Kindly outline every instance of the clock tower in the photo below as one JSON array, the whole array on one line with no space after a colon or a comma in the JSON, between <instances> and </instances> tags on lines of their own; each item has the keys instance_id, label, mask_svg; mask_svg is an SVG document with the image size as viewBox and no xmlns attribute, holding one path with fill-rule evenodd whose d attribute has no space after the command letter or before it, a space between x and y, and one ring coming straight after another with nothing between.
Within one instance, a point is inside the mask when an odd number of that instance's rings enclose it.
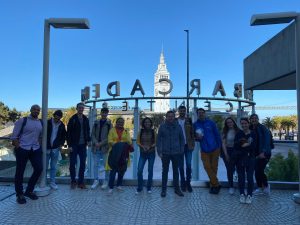
<instances>
[{"instance_id":1,"label":"clock tower","mask_svg":"<svg viewBox=\"0 0 300 225\"><path fill-rule=\"evenodd\" d=\"M159 79L165 78L166 79L170 79L170 75L167 69L167 67L165 63L165 59L164 57L163 50L160 55L160 62L158 65L158 67L154 77L154 97L168 97L171 95L169 94L165 95L159 94L159 91L165 91L169 90L170 86L170 84L166 82L159 82ZM154 112L165 113L169 110L170 110L170 99L155 99L154 108Z\"/></svg>"}]
</instances>

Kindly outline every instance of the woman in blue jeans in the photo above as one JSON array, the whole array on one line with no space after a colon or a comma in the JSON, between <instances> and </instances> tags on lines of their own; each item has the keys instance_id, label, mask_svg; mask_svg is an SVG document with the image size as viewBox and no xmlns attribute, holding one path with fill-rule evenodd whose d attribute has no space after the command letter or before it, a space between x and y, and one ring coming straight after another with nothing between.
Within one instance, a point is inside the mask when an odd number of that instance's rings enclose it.
<instances>
[{"instance_id":1,"label":"woman in blue jeans","mask_svg":"<svg viewBox=\"0 0 300 225\"><path fill-rule=\"evenodd\" d=\"M136 194L139 194L143 189L143 170L146 162L148 159L148 174L147 191L150 195L151 191L153 175L153 167L155 159L155 149L156 137L155 132L153 128L153 124L152 120L148 117L147 117L142 120L142 128L139 133L137 137L137 144L139 145L140 149L140 155L138 165L138 170L137 174L138 178L138 185L137 189Z\"/></svg>"}]
</instances>

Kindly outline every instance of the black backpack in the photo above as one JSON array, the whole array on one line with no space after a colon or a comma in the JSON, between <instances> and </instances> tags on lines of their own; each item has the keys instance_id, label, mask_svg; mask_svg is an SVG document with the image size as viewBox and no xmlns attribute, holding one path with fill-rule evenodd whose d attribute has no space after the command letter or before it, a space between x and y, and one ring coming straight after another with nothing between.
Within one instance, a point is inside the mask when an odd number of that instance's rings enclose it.
<instances>
[{"instance_id":1,"label":"black backpack","mask_svg":"<svg viewBox=\"0 0 300 225\"><path fill-rule=\"evenodd\" d=\"M128 143L124 142L118 142L112 146L111 152L109 153L108 160L108 164L110 167L110 168L121 172L122 171L126 171L127 167L128 155L129 153L127 152L129 145Z\"/></svg>"}]
</instances>

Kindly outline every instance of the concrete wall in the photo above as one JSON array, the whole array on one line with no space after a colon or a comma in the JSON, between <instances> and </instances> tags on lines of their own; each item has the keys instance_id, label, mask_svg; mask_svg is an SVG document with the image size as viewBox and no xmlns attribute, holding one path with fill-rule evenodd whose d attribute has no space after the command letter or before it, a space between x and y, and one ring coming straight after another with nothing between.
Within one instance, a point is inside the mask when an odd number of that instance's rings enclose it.
<instances>
[{"instance_id":1,"label":"concrete wall","mask_svg":"<svg viewBox=\"0 0 300 225\"><path fill-rule=\"evenodd\" d=\"M276 35L246 58L244 60L244 88L250 90L248 89L257 90L292 90L296 89L295 66L295 24L293 23L287 27Z\"/></svg>"}]
</instances>

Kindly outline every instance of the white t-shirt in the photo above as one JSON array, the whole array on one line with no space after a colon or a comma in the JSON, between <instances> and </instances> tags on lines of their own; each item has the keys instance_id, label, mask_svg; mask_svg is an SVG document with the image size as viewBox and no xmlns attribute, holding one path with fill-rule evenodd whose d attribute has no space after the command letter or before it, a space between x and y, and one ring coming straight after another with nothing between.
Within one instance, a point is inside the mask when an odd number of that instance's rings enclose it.
<instances>
[{"instance_id":1,"label":"white t-shirt","mask_svg":"<svg viewBox=\"0 0 300 225\"><path fill-rule=\"evenodd\" d=\"M185 125L185 119L182 119L178 118L178 122L182 129L185 143L186 145L186 139L185 128L184 123Z\"/></svg>"},{"instance_id":2,"label":"white t-shirt","mask_svg":"<svg viewBox=\"0 0 300 225\"><path fill-rule=\"evenodd\" d=\"M61 122L60 121L57 123L54 122L53 117L52 120L52 130L50 142L52 147L53 145L53 143L57 136L58 129L60 125Z\"/></svg>"}]
</instances>

